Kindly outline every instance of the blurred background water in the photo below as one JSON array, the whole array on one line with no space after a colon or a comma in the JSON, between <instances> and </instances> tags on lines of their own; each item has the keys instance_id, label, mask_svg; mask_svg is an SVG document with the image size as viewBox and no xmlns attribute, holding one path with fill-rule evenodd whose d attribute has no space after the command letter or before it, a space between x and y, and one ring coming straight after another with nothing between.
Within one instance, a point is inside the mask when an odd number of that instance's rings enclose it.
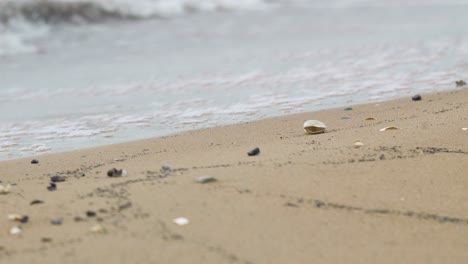
<instances>
[{"instance_id":1,"label":"blurred background water","mask_svg":"<svg viewBox=\"0 0 468 264\"><path fill-rule=\"evenodd\" d=\"M410 96L414 94L454 89L456 80L466 78L468 65L468 0L415 0L411 1L359 0L50 0L0 0L0 159L9 159L165 135L187 130L254 120L272 116Z\"/></svg>"}]
</instances>

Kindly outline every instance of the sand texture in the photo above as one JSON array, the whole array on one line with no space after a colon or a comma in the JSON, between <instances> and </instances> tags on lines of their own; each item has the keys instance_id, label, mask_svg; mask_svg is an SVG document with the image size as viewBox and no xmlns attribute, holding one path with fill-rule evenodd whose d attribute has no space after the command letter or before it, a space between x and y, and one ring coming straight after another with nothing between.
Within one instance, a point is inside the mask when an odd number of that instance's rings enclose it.
<instances>
[{"instance_id":1,"label":"sand texture","mask_svg":"<svg viewBox=\"0 0 468 264\"><path fill-rule=\"evenodd\" d=\"M461 129L468 126L468 88L451 92L423 95L422 101L412 101L410 97L381 103L353 106L353 110L334 109L274 118L250 123L208 129L141 141L37 157L39 164L30 164L31 158L0 162L0 184L14 183L9 194L0 195L0 263L277 263L468 263L468 132ZM301 125L308 119L319 119L327 125L326 134L306 135ZM47 191L50 176L64 176L66 181L57 183L57 191ZM107 177L107 171L114 167L128 171L128 177ZM8 220L7 214L28 215L27 224ZM218 180L203 184L196 181L199 176L212 176ZM172 220L184 216L190 222L180 227ZM248 156L246 152L258 146L261 152L258 156ZM22 233L15 235L8 233L13 226L22 227ZM398 130L379 132L386 126L396 126ZM91 232L98 223L106 232ZM62 225L51 225L51 219L62 219ZM364 145L358 149L354 145L353 140L360 140ZM43 200L41 204L29 205L35 199ZM96 215L87 216L86 211L93 211ZM170 170L161 170L163 165L170 166ZM364 120L370 116L376 120Z\"/></svg>"}]
</instances>

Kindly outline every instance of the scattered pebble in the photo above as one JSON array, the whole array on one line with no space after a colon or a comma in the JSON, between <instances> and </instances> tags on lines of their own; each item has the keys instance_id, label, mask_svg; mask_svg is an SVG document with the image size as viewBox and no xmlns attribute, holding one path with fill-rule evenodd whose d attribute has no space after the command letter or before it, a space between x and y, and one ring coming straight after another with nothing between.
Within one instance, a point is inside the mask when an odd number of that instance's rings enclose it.
<instances>
[{"instance_id":1,"label":"scattered pebble","mask_svg":"<svg viewBox=\"0 0 468 264\"><path fill-rule=\"evenodd\" d=\"M30 204L31 205L41 204L45 202L41 200L36 200L38 199L31 201Z\"/></svg>"},{"instance_id":2,"label":"scattered pebble","mask_svg":"<svg viewBox=\"0 0 468 264\"><path fill-rule=\"evenodd\" d=\"M386 127L379 130L381 132L389 130L398 130L398 128L393 126L388 126L390 127Z\"/></svg>"},{"instance_id":3,"label":"scattered pebble","mask_svg":"<svg viewBox=\"0 0 468 264\"><path fill-rule=\"evenodd\" d=\"M168 166L165 165L161 167L161 170L164 171L169 171L172 169Z\"/></svg>"},{"instance_id":4,"label":"scattered pebble","mask_svg":"<svg viewBox=\"0 0 468 264\"><path fill-rule=\"evenodd\" d=\"M341 117L342 120L346 120L351 119L351 118L347 116L345 116Z\"/></svg>"},{"instance_id":5,"label":"scattered pebble","mask_svg":"<svg viewBox=\"0 0 468 264\"><path fill-rule=\"evenodd\" d=\"M456 86L462 86L466 85L466 82L462 80L458 80L460 81L456 81Z\"/></svg>"},{"instance_id":6,"label":"scattered pebble","mask_svg":"<svg viewBox=\"0 0 468 264\"><path fill-rule=\"evenodd\" d=\"M381 154L379 158L381 160L385 160L386 159L384 154Z\"/></svg>"},{"instance_id":7,"label":"scattered pebble","mask_svg":"<svg viewBox=\"0 0 468 264\"><path fill-rule=\"evenodd\" d=\"M81 217L79 216L75 216L77 217L74 217L74 221L77 222L81 222L85 220Z\"/></svg>"},{"instance_id":8,"label":"scattered pebble","mask_svg":"<svg viewBox=\"0 0 468 264\"><path fill-rule=\"evenodd\" d=\"M56 219L52 219L51 222L52 225L61 225L62 223L62 219L60 218L54 218Z\"/></svg>"},{"instance_id":9,"label":"scattered pebble","mask_svg":"<svg viewBox=\"0 0 468 264\"><path fill-rule=\"evenodd\" d=\"M110 177L124 177L128 175L127 171L123 169L119 169L114 168L110 169L107 173L107 175Z\"/></svg>"},{"instance_id":10,"label":"scattered pebble","mask_svg":"<svg viewBox=\"0 0 468 264\"><path fill-rule=\"evenodd\" d=\"M23 223L27 223L29 221L29 217L26 215L22 216L19 220L19 222Z\"/></svg>"},{"instance_id":11,"label":"scattered pebble","mask_svg":"<svg viewBox=\"0 0 468 264\"><path fill-rule=\"evenodd\" d=\"M202 176L198 178L197 177L197 182L203 184L204 184L217 181L217 179L211 176Z\"/></svg>"},{"instance_id":12,"label":"scattered pebble","mask_svg":"<svg viewBox=\"0 0 468 264\"><path fill-rule=\"evenodd\" d=\"M37 164L40 162L36 159L32 159L34 160L31 160L31 164Z\"/></svg>"},{"instance_id":13,"label":"scattered pebble","mask_svg":"<svg viewBox=\"0 0 468 264\"><path fill-rule=\"evenodd\" d=\"M49 191L55 191L57 189L57 185L55 183L51 182L47 188Z\"/></svg>"},{"instance_id":14,"label":"scattered pebble","mask_svg":"<svg viewBox=\"0 0 468 264\"><path fill-rule=\"evenodd\" d=\"M90 210L86 211L87 218L88 217L95 217L97 215L96 212Z\"/></svg>"},{"instance_id":15,"label":"scattered pebble","mask_svg":"<svg viewBox=\"0 0 468 264\"><path fill-rule=\"evenodd\" d=\"M260 153L260 149L257 147L251 150L247 153L249 157L250 156L255 156L259 154Z\"/></svg>"},{"instance_id":16,"label":"scattered pebble","mask_svg":"<svg viewBox=\"0 0 468 264\"><path fill-rule=\"evenodd\" d=\"M105 233L106 231L104 227L98 224L99 225L96 225L91 228L91 232L96 233Z\"/></svg>"},{"instance_id":17,"label":"scattered pebble","mask_svg":"<svg viewBox=\"0 0 468 264\"><path fill-rule=\"evenodd\" d=\"M47 237L43 237L42 239L41 237L41 242L45 243L49 243L52 242L52 238Z\"/></svg>"},{"instance_id":18,"label":"scattered pebble","mask_svg":"<svg viewBox=\"0 0 468 264\"><path fill-rule=\"evenodd\" d=\"M413 96L412 95L412 100L415 101L420 101L422 99L421 95L417 94Z\"/></svg>"},{"instance_id":19,"label":"scattered pebble","mask_svg":"<svg viewBox=\"0 0 468 264\"><path fill-rule=\"evenodd\" d=\"M0 185L0 194L7 194L9 193L11 189L11 185L9 184L5 185L7 186Z\"/></svg>"},{"instance_id":20,"label":"scattered pebble","mask_svg":"<svg viewBox=\"0 0 468 264\"><path fill-rule=\"evenodd\" d=\"M22 229L20 227L16 226L12 227L10 230L10 234L15 235L17 235L21 233L22 231Z\"/></svg>"},{"instance_id":21,"label":"scattered pebble","mask_svg":"<svg viewBox=\"0 0 468 264\"><path fill-rule=\"evenodd\" d=\"M364 120L368 121L372 121L377 119L373 117L372 117L368 117Z\"/></svg>"},{"instance_id":22,"label":"scattered pebble","mask_svg":"<svg viewBox=\"0 0 468 264\"><path fill-rule=\"evenodd\" d=\"M348 107L343 110L348 111L350 111L354 109L352 107Z\"/></svg>"},{"instance_id":23,"label":"scattered pebble","mask_svg":"<svg viewBox=\"0 0 468 264\"><path fill-rule=\"evenodd\" d=\"M52 176L50 179L51 181L55 183L56 182L64 182L66 180L65 177L57 175L56 176Z\"/></svg>"},{"instance_id":24,"label":"scattered pebble","mask_svg":"<svg viewBox=\"0 0 468 264\"><path fill-rule=\"evenodd\" d=\"M189 221L188 219L183 217L178 217L180 218L176 218L172 221L176 224L180 226L186 225L190 222Z\"/></svg>"}]
</instances>

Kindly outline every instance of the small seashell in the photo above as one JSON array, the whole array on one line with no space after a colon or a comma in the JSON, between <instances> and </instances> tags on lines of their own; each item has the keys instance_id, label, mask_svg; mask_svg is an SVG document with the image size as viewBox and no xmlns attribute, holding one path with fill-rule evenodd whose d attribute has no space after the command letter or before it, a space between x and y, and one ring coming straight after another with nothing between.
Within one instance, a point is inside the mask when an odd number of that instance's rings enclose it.
<instances>
[{"instance_id":1,"label":"small seashell","mask_svg":"<svg viewBox=\"0 0 468 264\"><path fill-rule=\"evenodd\" d=\"M203 184L217 181L216 178L215 178L211 176L202 176L198 178L197 181L199 183Z\"/></svg>"},{"instance_id":2,"label":"small seashell","mask_svg":"<svg viewBox=\"0 0 468 264\"><path fill-rule=\"evenodd\" d=\"M354 142L354 146L355 148L359 148L363 146L364 146L364 142L363 144L360 140L355 140Z\"/></svg>"},{"instance_id":3,"label":"small seashell","mask_svg":"<svg viewBox=\"0 0 468 264\"><path fill-rule=\"evenodd\" d=\"M398 128L393 126L388 126L390 127L386 127L379 130L381 132L389 130L398 130Z\"/></svg>"},{"instance_id":4,"label":"small seashell","mask_svg":"<svg viewBox=\"0 0 468 264\"><path fill-rule=\"evenodd\" d=\"M260 153L260 149L258 148L259 147L255 148L251 150L247 153L249 157L250 156L255 156L259 154Z\"/></svg>"},{"instance_id":5,"label":"small seashell","mask_svg":"<svg viewBox=\"0 0 468 264\"><path fill-rule=\"evenodd\" d=\"M8 220L14 221L18 221L20 220L22 216L18 214L9 214L8 216Z\"/></svg>"},{"instance_id":6,"label":"small seashell","mask_svg":"<svg viewBox=\"0 0 468 264\"><path fill-rule=\"evenodd\" d=\"M309 120L305 122L304 123L303 128L306 133L313 134L323 133L324 132L326 128L325 124L320 121L316 120Z\"/></svg>"},{"instance_id":7,"label":"small seashell","mask_svg":"<svg viewBox=\"0 0 468 264\"><path fill-rule=\"evenodd\" d=\"M173 222L178 225L181 226L186 225L190 222L189 221L188 219L183 217L181 217L174 219Z\"/></svg>"},{"instance_id":8,"label":"small seashell","mask_svg":"<svg viewBox=\"0 0 468 264\"><path fill-rule=\"evenodd\" d=\"M5 185L7 186L0 185L0 194L7 194L9 193L11 189L11 185L9 184Z\"/></svg>"},{"instance_id":9,"label":"small seashell","mask_svg":"<svg viewBox=\"0 0 468 264\"><path fill-rule=\"evenodd\" d=\"M462 128L463 131L468 131L468 128Z\"/></svg>"},{"instance_id":10,"label":"small seashell","mask_svg":"<svg viewBox=\"0 0 468 264\"><path fill-rule=\"evenodd\" d=\"M375 120L377 119L373 117L369 117L364 120L369 121Z\"/></svg>"},{"instance_id":11,"label":"small seashell","mask_svg":"<svg viewBox=\"0 0 468 264\"><path fill-rule=\"evenodd\" d=\"M99 225L96 225L91 228L91 232L96 233L105 233L106 231L104 227L98 224Z\"/></svg>"},{"instance_id":12,"label":"small seashell","mask_svg":"<svg viewBox=\"0 0 468 264\"><path fill-rule=\"evenodd\" d=\"M23 231L22 230L20 227L16 226L12 227L10 230L10 234L15 235L19 234Z\"/></svg>"},{"instance_id":13,"label":"small seashell","mask_svg":"<svg viewBox=\"0 0 468 264\"><path fill-rule=\"evenodd\" d=\"M61 225L62 223L62 219L60 218L54 218L56 219L52 219L51 222L52 225Z\"/></svg>"}]
</instances>

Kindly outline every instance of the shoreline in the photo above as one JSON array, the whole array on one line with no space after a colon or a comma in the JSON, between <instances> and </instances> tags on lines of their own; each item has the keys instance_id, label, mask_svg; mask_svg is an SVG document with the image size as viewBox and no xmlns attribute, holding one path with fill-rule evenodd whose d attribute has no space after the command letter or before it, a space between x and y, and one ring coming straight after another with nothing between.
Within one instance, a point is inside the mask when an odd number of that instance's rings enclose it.
<instances>
[{"instance_id":1,"label":"shoreline","mask_svg":"<svg viewBox=\"0 0 468 264\"><path fill-rule=\"evenodd\" d=\"M466 245L468 241L468 199L466 174L468 163L467 127L468 93L467 88L424 95L421 101L411 101L410 97L375 103L353 105L351 111L336 108L269 118L245 123L189 131L167 136L38 156L39 164L30 164L32 157L0 161L0 184L14 183L10 193L2 195L2 212L26 215L31 219L25 224L5 220L0 222L0 260L7 260L11 263L64 263L113 261L117 263L133 262L184 263L301 263L309 262L330 263L344 262L393 263L404 260L414 263L463 263L467 261ZM316 118L328 125L325 133L307 136L302 129L303 121ZM48 191L49 176L62 175L66 181L57 183L57 191ZM126 169L128 177L114 178L105 175L110 168ZM196 183L197 177L211 175L217 180L206 184ZM175 225L173 219L186 216L190 222L185 226ZM8 232L12 226L22 226L21 234L11 236ZM260 148L259 156L249 157L246 152L256 147ZM105 234L89 231L97 224L106 229ZM55 217L64 220L58 227L49 223ZM379 129L393 125L399 130L379 132ZM43 204L29 205L35 199L43 200ZM354 140L360 140L364 145L356 148ZM87 216L86 211L96 212L96 216Z\"/></svg>"}]
</instances>

